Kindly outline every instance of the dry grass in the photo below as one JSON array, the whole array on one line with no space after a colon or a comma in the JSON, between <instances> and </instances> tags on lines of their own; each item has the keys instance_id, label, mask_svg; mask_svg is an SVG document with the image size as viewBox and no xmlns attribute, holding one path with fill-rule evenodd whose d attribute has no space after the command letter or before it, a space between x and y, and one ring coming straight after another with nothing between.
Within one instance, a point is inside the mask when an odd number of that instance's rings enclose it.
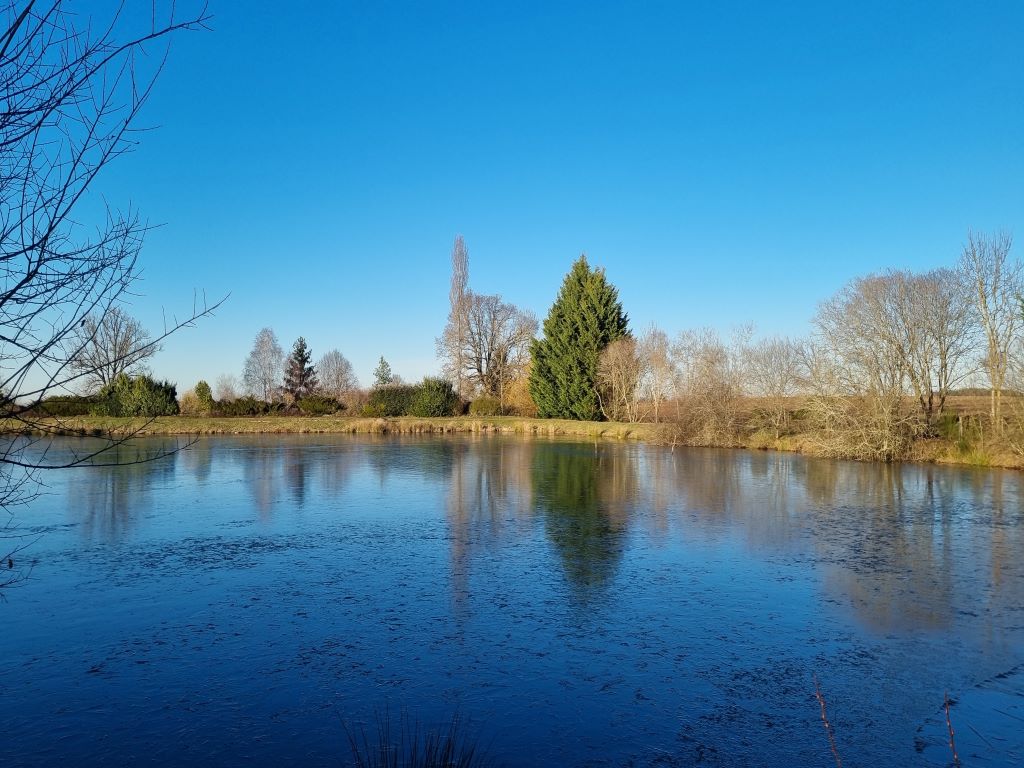
<instances>
[{"instance_id":1,"label":"dry grass","mask_svg":"<svg viewBox=\"0 0 1024 768\"><path fill-rule=\"evenodd\" d=\"M424 434L483 433L561 436L594 439L638 440L655 440L661 430L657 425L506 417L396 418L267 416L263 417L215 417L173 416L151 419L85 416L46 421L59 434L67 435L121 433L137 430L139 435L300 434Z\"/></svg>"},{"instance_id":2,"label":"dry grass","mask_svg":"<svg viewBox=\"0 0 1024 768\"><path fill-rule=\"evenodd\" d=\"M52 434L83 435L125 434L137 430L139 435L165 436L170 435L319 434L497 434L567 437L584 440L633 440L670 445L697 444L684 438L675 424L595 422L518 417L378 418L332 416L309 417L304 416L221 417L181 416L140 419L89 416L47 420L40 424ZM945 438L916 439L907 457L909 461L1024 469L1024 454L1014 449L1012 441L986 439L961 441ZM765 428L738 432L721 441L699 443L713 447L735 447L756 450L774 450L815 455L820 451L811 433L802 429L800 420L794 419L790 433L777 437ZM958 396L952 399L950 411L966 415L983 414L986 397ZM755 407L754 400L743 403L743 411Z\"/></svg>"}]
</instances>

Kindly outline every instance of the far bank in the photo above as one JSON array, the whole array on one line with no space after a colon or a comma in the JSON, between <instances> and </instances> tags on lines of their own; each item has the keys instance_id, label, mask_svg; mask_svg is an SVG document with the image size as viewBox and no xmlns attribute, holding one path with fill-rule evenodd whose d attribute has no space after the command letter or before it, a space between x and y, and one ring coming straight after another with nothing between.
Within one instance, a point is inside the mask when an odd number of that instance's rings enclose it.
<instances>
[{"instance_id":1,"label":"far bank","mask_svg":"<svg viewBox=\"0 0 1024 768\"><path fill-rule=\"evenodd\" d=\"M497 434L574 438L584 440L633 440L668 446L680 445L794 452L812 456L825 456L808 434L789 435L776 439L761 433L725 443L687 441L679 438L674 424L603 422L515 417L402 417L384 418L327 416L313 417L291 416L231 417L171 416L151 418L80 416L60 419L39 419L29 433L73 436L180 436L268 434ZM984 452L973 449L964 451L955 441L938 438L916 440L908 461L1024 469L1024 457L1011 451Z\"/></svg>"}]
</instances>

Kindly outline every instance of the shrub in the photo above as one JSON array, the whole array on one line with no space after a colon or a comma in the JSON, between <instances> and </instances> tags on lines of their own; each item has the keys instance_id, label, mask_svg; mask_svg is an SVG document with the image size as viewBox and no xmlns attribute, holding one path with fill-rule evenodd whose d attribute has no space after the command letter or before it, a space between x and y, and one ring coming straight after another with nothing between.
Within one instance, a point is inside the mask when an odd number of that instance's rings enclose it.
<instances>
[{"instance_id":1,"label":"shrub","mask_svg":"<svg viewBox=\"0 0 1024 768\"><path fill-rule=\"evenodd\" d=\"M87 415L91 413L96 401L94 397L86 397L70 395L54 396L46 399L38 406L37 413L44 416L65 417Z\"/></svg>"},{"instance_id":2,"label":"shrub","mask_svg":"<svg viewBox=\"0 0 1024 768\"><path fill-rule=\"evenodd\" d=\"M500 401L491 397L483 396L472 401L469 407L469 416L486 417L497 416L502 415L502 411Z\"/></svg>"},{"instance_id":3,"label":"shrub","mask_svg":"<svg viewBox=\"0 0 1024 768\"><path fill-rule=\"evenodd\" d=\"M417 387L408 411L409 415L420 417L445 417L454 415L461 408L461 402L450 381L443 379L427 377Z\"/></svg>"},{"instance_id":4,"label":"shrub","mask_svg":"<svg viewBox=\"0 0 1024 768\"><path fill-rule=\"evenodd\" d=\"M179 397L179 414L186 416L195 416L202 415L210 411L204 410L199 398L193 390L188 390Z\"/></svg>"},{"instance_id":5,"label":"shrub","mask_svg":"<svg viewBox=\"0 0 1024 768\"><path fill-rule=\"evenodd\" d=\"M268 414L273 410L279 410L279 408L266 402L250 396L246 396L233 400L218 401L215 405L215 410L219 415L231 417L240 416L255 416Z\"/></svg>"},{"instance_id":6,"label":"shrub","mask_svg":"<svg viewBox=\"0 0 1024 768\"><path fill-rule=\"evenodd\" d=\"M121 373L109 384L102 388L96 397L96 402L91 411L94 415L113 416L156 416L173 415L179 412L175 386L168 381L158 382L144 375L133 378Z\"/></svg>"},{"instance_id":7,"label":"shrub","mask_svg":"<svg viewBox=\"0 0 1024 768\"><path fill-rule=\"evenodd\" d=\"M301 398L297 403L299 410L306 415L316 416L333 414L343 409L343 405L333 398L320 395L311 395Z\"/></svg>"},{"instance_id":8,"label":"shrub","mask_svg":"<svg viewBox=\"0 0 1024 768\"><path fill-rule=\"evenodd\" d=\"M208 413L212 411L214 404L213 394L210 385L204 380L200 380L196 385L194 393L203 409Z\"/></svg>"},{"instance_id":9,"label":"shrub","mask_svg":"<svg viewBox=\"0 0 1024 768\"><path fill-rule=\"evenodd\" d=\"M364 415L376 417L394 417L408 415L411 411L412 404L418 393L419 387L408 385L387 385L371 390L367 403L363 410Z\"/></svg>"}]
</instances>

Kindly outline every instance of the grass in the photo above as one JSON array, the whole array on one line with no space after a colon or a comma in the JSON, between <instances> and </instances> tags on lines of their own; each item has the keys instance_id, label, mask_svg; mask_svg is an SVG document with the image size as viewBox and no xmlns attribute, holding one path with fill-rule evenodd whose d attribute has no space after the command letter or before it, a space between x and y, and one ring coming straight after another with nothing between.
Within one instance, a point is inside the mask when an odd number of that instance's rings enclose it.
<instances>
[{"instance_id":1,"label":"grass","mask_svg":"<svg viewBox=\"0 0 1024 768\"><path fill-rule=\"evenodd\" d=\"M589 441L606 440L630 440L672 445L686 444L673 440L672 424L597 422L503 416L486 417L472 416L428 418L407 417L379 418L340 416L273 416L255 417L168 416L149 419L88 416L41 420L37 433L72 435L102 435L177 436L283 434L394 434L398 435L495 434L570 438ZM916 462L1024 469L1024 456L1010 446L972 433L960 438L944 436L916 440L907 459ZM714 443L707 447L735 447L756 450L773 450L814 455L817 449L809 434L798 429L794 433L778 437L765 430L732 436L728 443ZM13 424L13 432L23 428L21 424Z\"/></svg>"},{"instance_id":2,"label":"grass","mask_svg":"<svg viewBox=\"0 0 1024 768\"><path fill-rule=\"evenodd\" d=\"M140 435L286 434L293 433L414 434L487 433L577 437L591 439L654 440L660 432L658 425L503 417L395 418L270 416L260 417L214 417L170 416L151 419L83 416L41 421L57 433L65 435L136 432Z\"/></svg>"},{"instance_id":3,"label":"grass","mask_svg":"<svg viewBox=\"0 0 1024 768\"><path fill-rule=\"evenodd\" d=\"M395 729L389 712L386 708L383 713L377 712L375 733L371 736L367 734L365 726L354 727L347 723L342 723L348 737L353 767L358 768L480 768L491 765L492 761L479 749L477 744L467 733L466 725L457 712L446 726L439 729L424 730L418 721L413 723L404 710Z\"/></svg>"}]
</instances>

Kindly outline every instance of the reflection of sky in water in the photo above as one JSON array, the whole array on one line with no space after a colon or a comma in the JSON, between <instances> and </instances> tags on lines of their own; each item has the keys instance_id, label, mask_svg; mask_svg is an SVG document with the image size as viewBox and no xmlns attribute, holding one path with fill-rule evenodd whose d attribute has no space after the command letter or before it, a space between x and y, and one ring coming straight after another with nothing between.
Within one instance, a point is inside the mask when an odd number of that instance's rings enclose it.
<instances>
[{"instance_id":1,"label":"reflection of sky in water","mask_svg":"<svg viewBox=\"0 0 1024 768\"><path fill-rule=\"evenodd\" d=\"M250 764L335 764L347 754L338 718L367 719L377 707L406 708L429 724L462 710L508 764L572 763L823 765L830 759L814 700L812 674L820 676L847 763L941 765L948 761L937 716L945 689L961 700L954 715L986 732L988 765L1015 765L1021 742L993 712L1020 713L1024 657L1024 518L1021 475L996 471L820 461L791 455L488 438L273 437L208 439L161 462L53 474L50 493L22 515L22 525L42 533L31 582L8 596L0 669L7 727L0 758L25 764L126 762Z\"/></svg>"}]
</instances>

